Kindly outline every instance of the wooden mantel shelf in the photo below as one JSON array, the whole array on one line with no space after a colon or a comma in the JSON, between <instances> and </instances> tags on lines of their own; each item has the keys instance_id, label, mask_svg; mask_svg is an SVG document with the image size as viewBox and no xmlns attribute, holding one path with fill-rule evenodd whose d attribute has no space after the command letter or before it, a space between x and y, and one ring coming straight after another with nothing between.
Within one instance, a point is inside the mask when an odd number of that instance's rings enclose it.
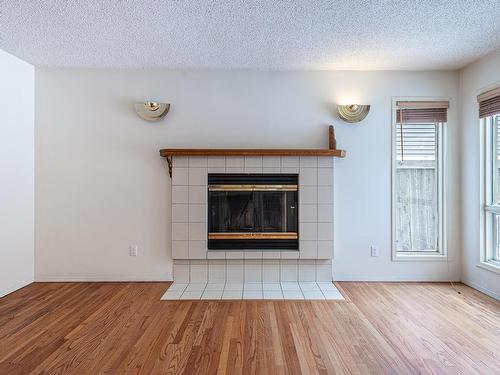
<instances>
[{"instance_id":1,"label":"wooden mantel shelf","mask_svg":"<svg viewBox=\"0 0 500 375\"><path fill-rule=\"evenodd\" d=\"M332 126L329 127L329 149L190 149L186 148L180 149L179 148L165 149L160 149L160 156L167 158L170 177L172 176L172 158L175 156L309 156L338 157L342 158L346 156L346 150L336 149L336 143L334 131Z\"/></svg>"}]
</instances>

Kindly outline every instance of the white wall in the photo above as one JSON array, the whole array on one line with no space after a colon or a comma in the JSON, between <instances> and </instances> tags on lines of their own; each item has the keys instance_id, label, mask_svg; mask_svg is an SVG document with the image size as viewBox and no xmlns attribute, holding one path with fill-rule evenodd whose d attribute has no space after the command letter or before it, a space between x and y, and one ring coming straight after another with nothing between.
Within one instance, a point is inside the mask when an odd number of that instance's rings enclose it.
<instances>
[{"instance_id":1,"label":"white wall","mask_svg":"<svg viewBox=\"0 0 500 375\"><path fill-rule=\"evenodd\" d=\"M336 160L335 241L334 278L338 280L445 280L449 279L446 262L392 262L390 258L390 176L391 96L450 97L448 165L449 241L451 277L459 280L459 236L460 232L458 182L458 74L454 72L309 72L116 70L37 69L36 202L36 278L42 280L171 279L169 179L165 160L158 155L158 149L167 147L327 147L327 124L336 125L338 146L347 150L348 158ZM173 103L165 121L151 124L140 120L133 112L133 101L155 99ZM352 101L372 104L372 110L365 121L357 125L343 123L334 117L334 103ZM370 258L369 244L378 244L381 248L380 258ZM139 244L139 257L128 257L129 244Z\"/></svg>"},{"instance_id":2,"label":"white wall","mask_svg":"<svg viewBox=\"0 0 500 375\"><path fill-rule=\"evenodd\" d=\"M34 67L0 49L0 207L0 297L32 282L34 275L34 97Z\"/></svg>"},{"instance_id":3,"label":"white wall","mask_svg":"<svg viewBox=\"0 0 500 375\"><path fill-rule=\"evenodd\" d=\"M462 110L462 136L461 143L462 151L461 201L463 206L462 211L462 259L463 264L462 275L463 281L473 287L500 299L500 274L478 267L481 242L480 222L482 215L482 209L480 201L482 176L480 159L481 153L481 145L480 128L478 118L478 106L476 97L478 93L493 85L500 86L500 51L495 54L486 57L470 65L461 71L460 77Z\"/></svg>"}]
</instances>

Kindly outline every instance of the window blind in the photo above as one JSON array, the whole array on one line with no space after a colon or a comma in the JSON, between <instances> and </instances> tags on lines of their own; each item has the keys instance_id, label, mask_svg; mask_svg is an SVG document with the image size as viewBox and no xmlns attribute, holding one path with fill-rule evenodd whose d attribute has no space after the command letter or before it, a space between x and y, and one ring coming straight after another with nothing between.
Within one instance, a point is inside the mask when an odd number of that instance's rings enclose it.
<instances>
[{"instance_id":1,"label":"window blind","mask_svg":"<svg viewBox=\"0 0 500 375\"><path fill-rule=\"evenodd\" d=\"M500 87L495 89L494 89L478 95L477 99L479 104L479 117L482 118L495 115L500 114Z\"/></svg>"},{"instance_id":2,"label":"window blind","mask_svg":"<svg viewBox=\"0 0 500 375\"><path fill-rule=\"evenodd\" d=\"M399 101L396 103L397 109L397 123L426 123L447 122L447 110L450 102L442 101Z\"/></svg>"}]
</instances>

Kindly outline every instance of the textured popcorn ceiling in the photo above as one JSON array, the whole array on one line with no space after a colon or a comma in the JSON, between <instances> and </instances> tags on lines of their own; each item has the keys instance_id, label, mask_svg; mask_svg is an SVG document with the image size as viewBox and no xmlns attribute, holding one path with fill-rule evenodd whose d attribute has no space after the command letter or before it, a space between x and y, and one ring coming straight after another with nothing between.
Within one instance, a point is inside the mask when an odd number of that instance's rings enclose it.
<instances>
[{"instance_id":1,"label":"textured popcorn ceiling","mask_svg":"<svg viewBox=\"0 0 500 375\"><path fill-rule=\"evenodd\" d=\"M224 68L295 69L360 69L367 70L390 69L451 69L458 68L500 47L500 0L470 0L370 1L366 0L294 1L235 1L99 0L78 1L46 0L0 0L0 48L38 66L103 67Z\"/></svg>"}]
</instances>

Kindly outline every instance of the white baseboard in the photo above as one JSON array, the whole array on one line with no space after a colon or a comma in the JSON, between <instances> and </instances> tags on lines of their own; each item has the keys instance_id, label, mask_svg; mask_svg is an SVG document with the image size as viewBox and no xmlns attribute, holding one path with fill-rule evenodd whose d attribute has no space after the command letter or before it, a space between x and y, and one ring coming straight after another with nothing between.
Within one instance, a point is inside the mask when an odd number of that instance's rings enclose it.
<instances>
[{"instance_id":1,"label":"white baseboard","mask_svg":"<svg viewBox=\"0 0 500 375\"><path fill-rule=\"evenodd\" d=\"M378 277L354 276L349 276L345 277L334 277L334 281L338 281L339 282L343 281L348 282L450 282L449 279L445 279L441 277L427 277L423 278L413 277L392 277L382 276ZM461 282L459 278L451 281L456 283Z\"/></svg>"},{"instance_id":2,"label":"white baseboard","mask_svg":"<svg viewBox=\"0 0 500 375\"><path fill-rule=\"evenodd\" d=\"M38 275L34 278L36 282L160 282L173 281L172 277L160 276L129 276L123 275L116 276L88 275L80 275L76 276L60 275L62 276L54 275Z\"/></svg>"},{"instance_id":3,"label":"white baseboard","mask_svg":"<svg viewBox=\"0 0 500 375\"><path fill-rule=\"evenodd\" d=\"M30 279L19 282L5 289L1 290L0 291L0 298L5 296L11 293L28 285L34 282L33 278L30 278Z\"/></svg>"},{"instance_id":4,"label":"white baseboard","mask_svg":"<svg viewBox=\"0 0 500 375\"><path fill-rule=\"evenodd\" d=\"M462 280L462 283L487 295L495 299L500 301L500 294L499 294L488 289L478 285L474 283L467 280Z\"/></svg>"}]
</instances>

